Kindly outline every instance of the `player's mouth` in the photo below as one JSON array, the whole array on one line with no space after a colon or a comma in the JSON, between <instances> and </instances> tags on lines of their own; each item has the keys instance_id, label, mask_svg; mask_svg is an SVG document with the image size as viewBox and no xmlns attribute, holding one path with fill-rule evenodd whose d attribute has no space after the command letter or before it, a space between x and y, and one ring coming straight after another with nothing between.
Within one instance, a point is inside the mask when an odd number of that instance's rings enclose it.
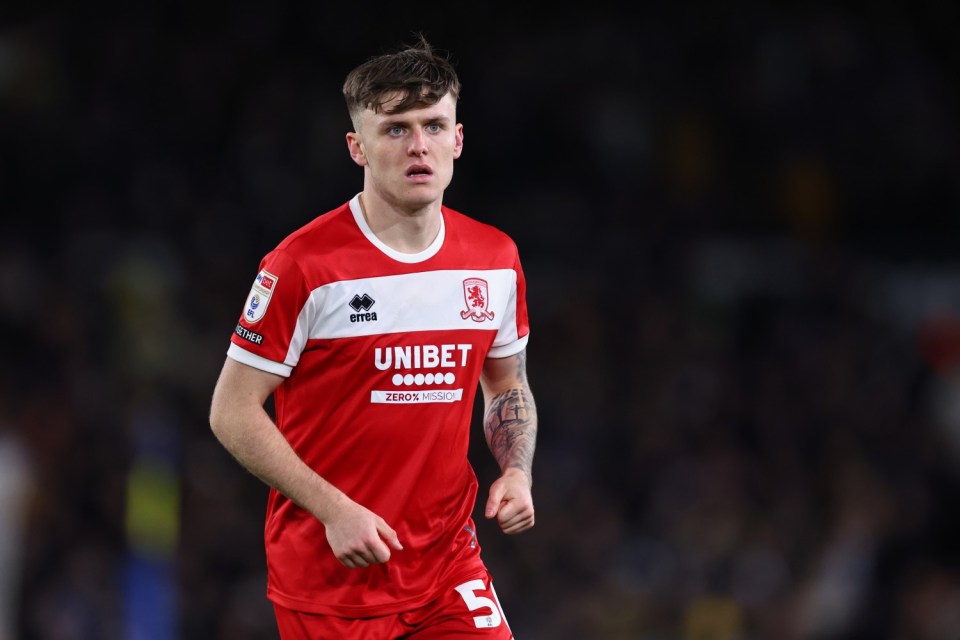
<instances>
[{"instance_id":1,"label":"player's mouth","mask_svg":"<svg viewBox=\"0 0 960 640\"><path fill-rule=\"evenodd\" d=\"M433 171L428 165L422 164L418 164L409 166L406 172L406 177L413 179L415 181L426 181L433 175Z\"/></svg>"}]
</instances>

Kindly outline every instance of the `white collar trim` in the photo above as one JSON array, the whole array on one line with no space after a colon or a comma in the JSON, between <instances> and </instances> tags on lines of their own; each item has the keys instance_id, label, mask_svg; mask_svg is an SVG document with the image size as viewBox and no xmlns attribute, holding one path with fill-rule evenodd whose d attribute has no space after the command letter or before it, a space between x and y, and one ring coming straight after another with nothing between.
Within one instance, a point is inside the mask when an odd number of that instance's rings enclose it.
<instances>
[{"instance_id":1,"label":"white collar trim","mask_svg":"<svg viewBox=\"0 0 960 640\"><path fill-rule=\"evenodd\" d=\"M382 252L394 260L405 263L418 263L433 257L442 247L445 235L445 224L443 215L440 216L440 227L436 238L427 248L420 252L411 254L397 251L388 246L379 239L370 228L363 214L359 199L359 193L350 200L349 205L354 218L359 228L369 241Z\"/></svg>"}]
</instances>

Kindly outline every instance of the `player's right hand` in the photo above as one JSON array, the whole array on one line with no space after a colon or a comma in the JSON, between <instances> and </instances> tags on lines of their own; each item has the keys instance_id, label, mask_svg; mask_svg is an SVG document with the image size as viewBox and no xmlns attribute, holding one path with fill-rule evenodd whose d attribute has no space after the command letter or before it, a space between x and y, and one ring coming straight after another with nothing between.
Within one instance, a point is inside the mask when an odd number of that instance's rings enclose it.
<instances>
[{"instance_id":1,"label":"player's right hand","mask_svg":"<svg viewBox=\"0 0 960 640\"><path fill-rule=\"evenodd\" d=\"M379 515L348 499L340 505L332 516L325 523L327 540L337 559L348 568L364 568L376 563L385 563L391 558L391 548L398 551L403 549L396 532Z\"/></svg>"}]
</instances>

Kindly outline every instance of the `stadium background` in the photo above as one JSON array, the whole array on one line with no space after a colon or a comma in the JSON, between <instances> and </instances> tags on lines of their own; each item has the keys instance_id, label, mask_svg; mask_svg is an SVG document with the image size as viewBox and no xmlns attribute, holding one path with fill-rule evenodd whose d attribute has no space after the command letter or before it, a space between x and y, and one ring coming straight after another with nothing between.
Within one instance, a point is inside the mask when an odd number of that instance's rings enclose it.
<instances>
[{"instance_id":1,"label":"stadium background","mask_svg":"<svg viewBox=\"0 0 960 640\"><path fill-rule=\"evenodd\" d=\"M0 338L0 639L276 638L264 587L261 527L266 489L231 460L210 435L206 420L210 392L259 258L286 233L359 191L362 176L346 155L340 83L351 66L424 30L436 47L452 51L465 85L460 110L467 144L446 203L508 231L518 242L527 272L532 326L529 368L542 424L536 463L537 528L510 539L481 522L480 540L513 629L521 639L952 640L960 623L960 523L955 510L960 450L960 269L955 246L960 225L958 8L948 3L854 8L635 8L626 14L597 4L570 13L520 5L352 7L302 3L151 3L109 9L92 4L0 9ZM493 464L477 432L474 462L483 483L492 478Z\"/></svg>"}]
</instances>

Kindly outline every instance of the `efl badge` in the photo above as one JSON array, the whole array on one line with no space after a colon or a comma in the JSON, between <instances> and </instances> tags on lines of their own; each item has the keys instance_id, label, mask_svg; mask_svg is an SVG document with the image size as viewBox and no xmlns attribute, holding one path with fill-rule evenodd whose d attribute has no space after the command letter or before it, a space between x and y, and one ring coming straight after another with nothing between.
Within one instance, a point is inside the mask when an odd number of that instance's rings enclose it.
<instances>
[{"instance_id":1,"label":"efl badge","mask_svg":"<svg viewBox=\"0 0 960 640\"><path fill-rule=\"evenodd\" d=\"M250 324L255 323L262 319L269 303L278 279L275 275L271 274L265 270L261 270L254 282L248 297L246 306L244 310L243 319Z\"/></svg>"},{"instance_id":2,"label":"efl badge","mask_svg":"<svg viewBox=\"0 0 960 640\"><path fill-rule=\"evenodd\" d=\"M488 310L489 303L488 296L488 284L486 280L478 278L470 278L463 281L463 286L464 296L467 308L460 312L461 318L465 320L469 317L476 322L481 322L485 320L493 320L495 313Z\"/></svg>"}]
</instances>

